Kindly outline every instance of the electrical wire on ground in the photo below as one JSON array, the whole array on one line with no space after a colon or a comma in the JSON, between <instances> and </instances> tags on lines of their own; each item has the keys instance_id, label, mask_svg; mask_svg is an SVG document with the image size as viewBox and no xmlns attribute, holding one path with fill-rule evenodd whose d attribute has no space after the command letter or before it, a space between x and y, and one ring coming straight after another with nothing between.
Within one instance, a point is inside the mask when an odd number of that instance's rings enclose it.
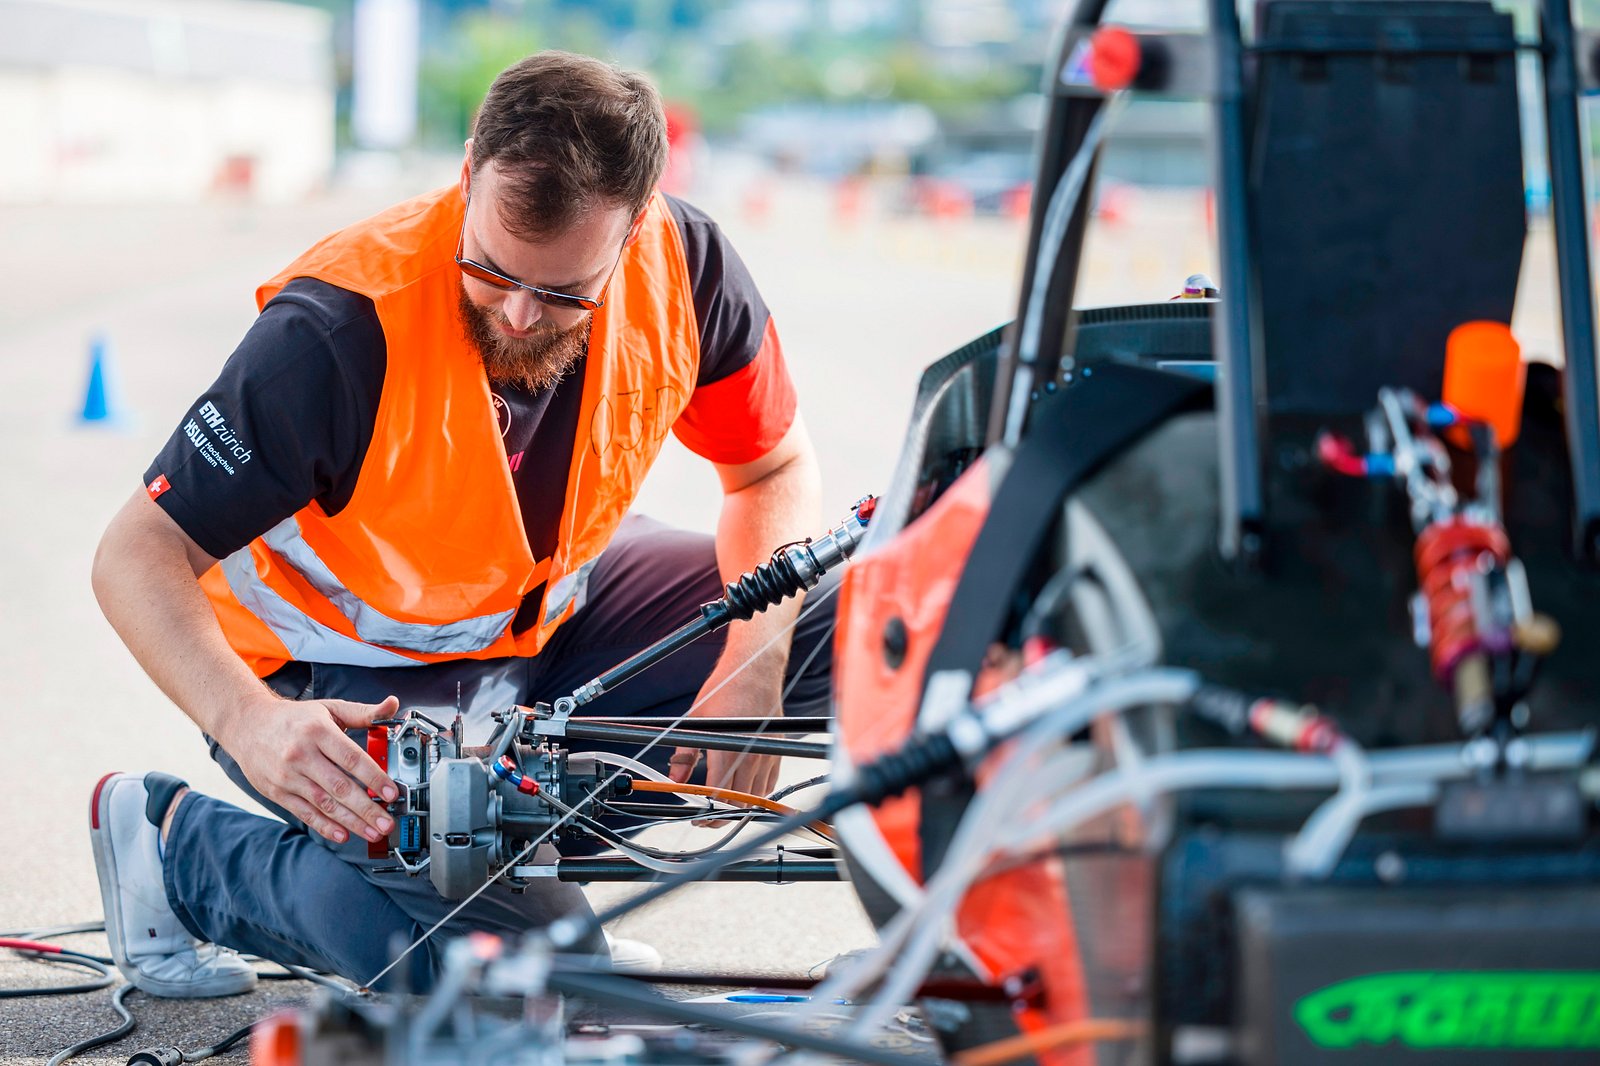
<instances>
[{"instance_id":1,"label":"electrical wire on ground","mask_svg":"<svg viewBox=\"0 0 1600 1066\"><path fill-rule=\"evenodd\" d=\"M0 936L0 949L8 949L29 960L47 964L74 966L98 974L97 980L73 985L26 988L0 989L0 999L29 998L88 993L109 987L117 980L113 960L108 957L77 951L46 942L47 938L105 932L104 922L88 922ZM87 1051L120 1040L135 1030L137 1024L125 1001L137 987L126 983L112 994L110 1005L123 1019L117 1027L95 1035L59 1051L50 1060L50 1066L57 1066ZM253 956L242 956L247 961L269 963L280 968L282 973L260 973L260 978L268 980L300 980L326 987L344 996L354 995L353 989L345 983L318 972ZM213 1045L193 1051L177 1049L183 1063L194 1063L228 1051L250 1034L254 1023L238 1029Z\"/></svg>"},{"instance_id":2,"label":"electrical wire on ground","mask_svg":"<svg viewBox=\"0 0 1600 1066\"><path fill-rule=\"evenodd\" d=\"M48 1062L47 1066L58 1066L86 1051L120 1040L134 1030L136 1023L125 1003L128 996L137 989L134 985L124 984L113 993L110 1002L112 1007L124 1020L115 1028L87 1038L57 1052Z\"/></svg>"},{"instance_id":3,"label":"electrical wire on ground","mask_svg":"<svg viewBox=\"0 0 1600 1066\"><path fill-rule=\"evenodd\" d=\"M0 999L17 999L93 992L110 986L117 979L108 960L36 940L4 938L0 940L0 947L14 951L33 961L44 962L87 970L98 975L96 979L78 984L32 988L16 988L0 989Z\"/></svg>"}]
</instances>

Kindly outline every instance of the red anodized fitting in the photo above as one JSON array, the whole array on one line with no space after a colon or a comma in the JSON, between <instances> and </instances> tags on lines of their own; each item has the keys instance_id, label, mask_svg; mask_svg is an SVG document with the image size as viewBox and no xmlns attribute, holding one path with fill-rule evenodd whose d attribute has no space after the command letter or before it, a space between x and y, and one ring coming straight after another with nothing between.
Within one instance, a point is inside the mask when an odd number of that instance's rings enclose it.
<instances>
[{"instance_id":1,"label":"red anodized fitting","mask_svg":"<svg viewBox=\"0 0 1600 1066\"><path fill-rule=\"evenodd\" d=\"M1510 559L1510 545L1502 527L1476 524L1459 517L1431 525L1418 536L1414 554L1420 587L1427 606L1430 628L1431 660L1436 680L1449 687L1455 670L1464 657L1487 649L1486 636L1479 631L1472 603L1472 574L1485 554L1503 567Z\"/></svg>"},{"instance_id":2,"label":"red anodized fitting","mask_svg":"<svg viewBox=\"0 0 1600 1066\"><path fill-rule=\"evenodd\" d=\"M515 764L509 756L502 756L496 768L498 775L509 782L520 792L530 795L538 794L540 787L536 780L525 775L516 768Z\"/></svg>"},{"instance_id":3,"label":"red anodized fitting","mask_svg":"<svg viewBox=\"0 0 1600 1066\"><path fill-rule=\"evenodd\" d=\"M1365 477L1368 473L1368 466L1365 457L1357 453L1349 440L1332 432L1322 431L1316 439L1316 450L1318 458L1325 467L1345 476L1356 477Z\"/></svg>"},{"instance_id":4,"label":"red anodized fitting","mask_svg":"<svg viewBox=\"0 0 1600 1066\"><path fill-rule=\"evenodd\" d=\"M1142 46L1138 38L1126 29L1116 26L1106 26L1093 33L1088 60L1088 68L1092 82L1100 90L1108 92L1129 88L1135 81L1143 64Z\"/></svg>"},{"instance_id":5,"label":"red anodized fitting","mask_svg":"<svg viewBox=\"0 0 1600 1066\"><path fill-rule=\"evenodd\" d=\"M387 727L375 726L367 730L365 747L368 755L381 771L388 773L389 733ZM375 841L367 841L368 859L386 859L389 852L389 842L387 836ZM374 799L379 799L378 793L368 788L368 796Z\"/></svg>"}]
</instances>

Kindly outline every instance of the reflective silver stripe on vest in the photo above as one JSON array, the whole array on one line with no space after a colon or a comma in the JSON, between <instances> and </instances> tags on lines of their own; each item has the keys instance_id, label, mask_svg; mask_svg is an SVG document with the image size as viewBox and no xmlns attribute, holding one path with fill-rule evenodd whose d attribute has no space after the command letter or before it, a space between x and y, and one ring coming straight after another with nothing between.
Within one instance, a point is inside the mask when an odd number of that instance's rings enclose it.
<instances>
[{"instance_id":1,"label":"reflective silver stripe on vest","mask_svg":"<svg viewBox=\"0 0 1600 1066\"><path fill-rule=\"evenodd\" d=\"M443 624L409 623L391 618L365 602L345 587L304 538L297 520L292 515L262 536L263 542L299 573L319 593L331 602L355 627L358 636L369 643L421 652L451 654L469 653L487 648L505 632L515 613L514 609Z\"/></svg>"},{"instance_id":2,"label":"reflective silver stripe on vest","mask_svg":"<svg viewBox=\"0 0 1600 1066\"><path fill-rule=\"evenodd\" d=\"M598 559L585 563L575 571L565 575L553 585L547 597L543 620L543 624L548 625L560 617L570 603L577 609L581 609L586 599L588 578Z\"/></svg>"},{"instance_id":3,"label":"reflective silver stripe on vest","mask_svg":"<svg viewBox=\"0 0 1600 1066\"><path fill-rule=\"evenodd\" d=\"M293 660L377 667L423 665L420 661L352 639L320 623L286 601L259 577L249 546L226 557L220 564L231 590L240 603L272 631L285 646Z\"/></svg>"}]
</instances>

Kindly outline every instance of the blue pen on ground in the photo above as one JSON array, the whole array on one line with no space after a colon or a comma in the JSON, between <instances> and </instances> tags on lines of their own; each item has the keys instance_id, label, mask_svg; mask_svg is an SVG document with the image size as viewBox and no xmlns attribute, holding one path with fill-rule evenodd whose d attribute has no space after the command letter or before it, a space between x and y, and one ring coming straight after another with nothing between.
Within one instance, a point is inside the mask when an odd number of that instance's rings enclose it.
<instances>
[{"instance_id":1,"label":"blue pen on ground","mask_svg":"<svg viewBox=\"0 0 1600 1066\"><path fill-rule=\"evenodd\" d=\"M759 1004L809 1002L810 997L797 995L773 994L731 994L726 997L726 1002L737 1003L752 1003Z\"/></svg>"}]
</instances>

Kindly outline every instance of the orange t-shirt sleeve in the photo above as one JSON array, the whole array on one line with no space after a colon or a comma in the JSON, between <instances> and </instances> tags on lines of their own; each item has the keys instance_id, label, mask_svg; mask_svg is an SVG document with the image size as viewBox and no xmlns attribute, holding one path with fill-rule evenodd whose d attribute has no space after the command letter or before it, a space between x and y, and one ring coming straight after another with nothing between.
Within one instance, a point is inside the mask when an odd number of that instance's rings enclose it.
<instances>
[{"instance_id":1,"label":"orange t-shirt sleeve","mask_svg":"<svg viewBox=\"0 0 1600 1066\"><path fill-rule=\"evenodd\" d=\"M769 316L756 357L739 370L696 389L673 428L680 441L693 452L713 462L730 465L755 461L772 450L792 426L797 408L797 394L785 362L777 333Z\"/></svg>"}]
</instances>

